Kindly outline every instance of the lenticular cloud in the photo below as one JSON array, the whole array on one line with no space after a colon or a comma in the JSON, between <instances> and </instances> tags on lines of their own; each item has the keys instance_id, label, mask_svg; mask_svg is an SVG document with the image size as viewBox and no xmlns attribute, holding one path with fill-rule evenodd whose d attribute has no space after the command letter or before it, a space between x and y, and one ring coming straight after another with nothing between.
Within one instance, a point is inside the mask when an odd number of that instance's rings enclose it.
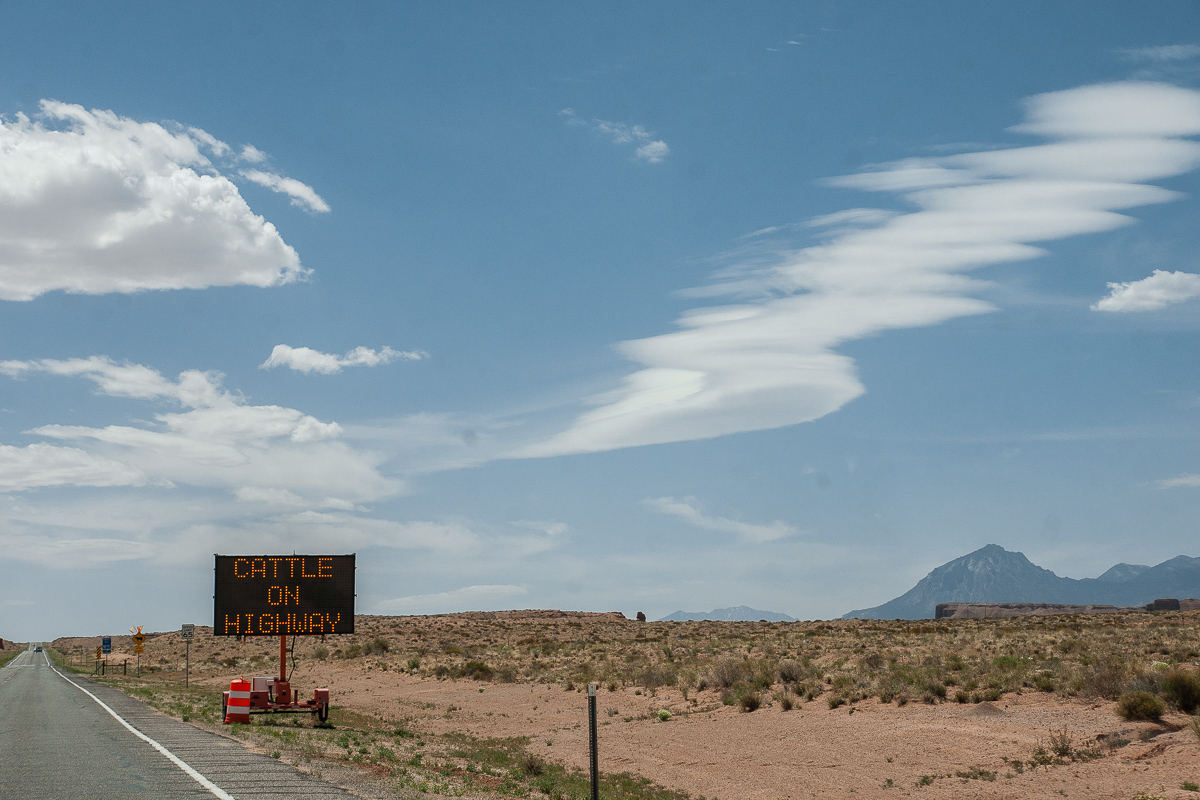
<instances>
[{"instance_id":1,"label":"lenticular cloud","mask_svg":"<svg viewBox=\"0 0 1200 800\"><path fill-rule=\"evenodd\" d=\"M34 119L20 113L13 121L0 118L0 300L29 300L53 290L87 294L193 288L242 284L264 287L295 281L306 274L294 249L285 243L273 225L251 211L236 185L218 171L212 159L235 159L229 146L197 128L169 129L159 124L138 122L113 113L45 100ZM317 211L319 199L313 191L309 206ZM293 191L300 182L281 179Z\"/></svg>"},{"instance_id":2,"label":"lenticular cloud","mask_svg":"<svg viewBox=\"0 0 1200 800\"><path fill-rule=\"evenodd\" d=\"M703 291L704 295L744 298L739 304L693 310L678 320L675 332L619 344L620 351L642 366L562 433L511 455L535 457L707 438L810 421L834 412L864 392L852 359L836 352L838 345L887 330L928 326L995 308L973 295L986 285L969 276L975 268L1035 258L1045 252L1034 244L1132 224L1124 209L1173 200L1180 195L1147 182L1188 172L1200 164L1200 144L1184 137L1200 134L1200 92L1159 83L1123 82L1042 94L1027 100L1027 121L1012 130L1048 139L1032 146L907 160L829 182L838 187L873 192L897 192L917 209L909 213L864 215L861 208L822 244L795 251L773 266Z\"/></svg>"}]
</instances>

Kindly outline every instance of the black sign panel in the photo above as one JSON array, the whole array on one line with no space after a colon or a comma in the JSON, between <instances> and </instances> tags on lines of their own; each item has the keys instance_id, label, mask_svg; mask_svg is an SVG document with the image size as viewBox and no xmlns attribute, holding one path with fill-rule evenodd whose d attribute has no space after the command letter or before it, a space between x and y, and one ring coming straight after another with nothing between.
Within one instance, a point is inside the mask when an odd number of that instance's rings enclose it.
<instances>
[{"instance_id":1,"label":"black sign panel","mask_svg":"<svg viewBox=\"0 0 1200 800\"><path fill-rule=\"evenodd\" d=\"M216 556L214 636L307 635L354 633L354 594L355 554L334 556Z\"/></svg>"}]
</instances>

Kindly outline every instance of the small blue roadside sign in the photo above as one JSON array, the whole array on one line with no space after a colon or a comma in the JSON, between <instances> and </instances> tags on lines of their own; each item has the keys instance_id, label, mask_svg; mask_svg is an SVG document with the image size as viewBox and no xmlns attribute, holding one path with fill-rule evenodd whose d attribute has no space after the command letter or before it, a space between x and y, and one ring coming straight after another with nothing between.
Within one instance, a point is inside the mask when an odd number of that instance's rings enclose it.
<instances>
[{"instance_id":1,"label":"small blue roadside sign","mask_svg":"<svg viewBox=\"0 0 1200 800\"><path fill-rule=\"evenodd\" d=\"M102 637L102 653L106 655L112 653L111 646L111 637Z\"/></svg>"}]
</instances>

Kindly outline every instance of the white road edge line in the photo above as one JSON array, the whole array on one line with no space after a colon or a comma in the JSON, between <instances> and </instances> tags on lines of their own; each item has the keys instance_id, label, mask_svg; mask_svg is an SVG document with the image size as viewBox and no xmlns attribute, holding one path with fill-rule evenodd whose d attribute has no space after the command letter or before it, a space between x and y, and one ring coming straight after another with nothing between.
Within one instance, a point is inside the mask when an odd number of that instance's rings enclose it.
<instances>
[{"instance_id":1,"label":"white road edge line","mask_svg":"<svg viewBox=\"0 0 1200 800\"><path fill-rule=\"evenodd\" d=\"M165 756L183 771L220 800L236 800L232 796L201 774L162 745L144 734L131 725L94 694L68 678L50 663L47 656L47 664L56 674L91 698L114 718L136 736L149 744Z\"/></svg>"}]
</instances>

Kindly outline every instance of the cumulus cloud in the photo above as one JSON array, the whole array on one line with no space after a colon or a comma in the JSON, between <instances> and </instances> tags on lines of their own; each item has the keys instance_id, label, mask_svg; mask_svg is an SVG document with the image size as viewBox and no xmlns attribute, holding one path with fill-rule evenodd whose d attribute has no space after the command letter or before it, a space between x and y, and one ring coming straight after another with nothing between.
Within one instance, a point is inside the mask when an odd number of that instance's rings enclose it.
<instances>
[{"instance_id":1,"label":"cumulus cloud","mask_svg":"<svg viewBox=\"0 0 1200 800\"><path fill-rule=\"evenodd\" d=\"M1128 312L1156 310L1200 296L1200 274L1175 271L1154 270L1152 275L1137 281L1108 283L1110 294L1091 306L1092 310L1112 312Z\"/></svg>"},{"instance_id":2,"label":"cumulus cloud","mask_svg":"<svg viewBox=\"0 0 1200 800\"><path fill-rule=\"evenodd\" d=\"M308 273L293 248L286 244L274 226L252 211L234 183L218 170L217 160L237 160L229 146L200 129L136 121L111 112L46 100L33 118L20 113L13 119L0 118L0 299L25 301L54 290L86 294L244 285L268 287L303 279ZM295 180L274 176L272 188L314 208L323 203L314 191ZM250 147L242 156L253 160L259 152Z\"/></svg>"},{"instance_id":3,"label":"cumulus cloud","mask_svg":"<svg viewBox=\"0 0 1200 800\"><path fill-rule=\"evenodd\" d=\"M196 407L211 406L230 398L219 388L221 377L218 373L191 370L181 373L176 381L171 381L155 370L142 365L116 362L105 356L93 356L88 358L0 361L0 373L14 378L37 372L60 376L83 377L95 383L100 393L110 396L143 399L170 399L183 405Z\"/></svg>"},{"instance_id":4,"label":"cumulus cloud","mask_svg":"<svg viewBox=\"0 0 1200 800\"><path fill-rule=\"evenodd\" d=\"M430 594L407 596L381 602L379 606L381 610L390 610L410 614L420 614L452 613L467 611L494 610L506 600L526 595L528 591L526 587L515 585L473 585L450 591Z\"/></svg>"},{"instance_id":5,"label":"cumulus cloud","mask_svg":"<svg viewBox=\"0 0 1200 800\"><path fill-rule=\"evenodd\" d=\"M145 485L146 481L144 473L128 464L94 455L76 448L60 447L42 443L36 443L23 447L0 445L0 491L7 492L42 487L68 485L102 487Z\"/></svg>"},{"instance_id":6,"label":"cumulus cloud","mask_svg":"<svg viewBox=\"0 0 1200 800\"><path fill-rule=\"evenodd\" d=\"M149 481L164 484L226 489L245 502L347 509L397 493L401 484L380 474L377 468L385 457L340 441L342 430L338 423L321 421L298 410L274 405L247 405L240 396L224 390L218 373L185 370L174 381L143 365L117 363L103 356L83 359L0 362L0 372L17 378L35 373L81 377L92 381L103 395L165 401L183 409L155 414L152 424L93 426L45 424L26 433L76 443L85 450L53 448L24 456L58 459L73 468L62 467L61 475L79 477L59 482L80 485L135 485ZM110 484L98 483L104 470L110 471Z\"/></svg>"},{"instance_id":7,"label":"cumulus cloud","mask_svg":"<svg viewBox=\"0 0 1200 800\"><path fill-rule=\"evenodd\" d=\"M661 497L642 500L645 506L659 513L680 517L695 526L703 529L736 534L743 541L754 543L762 543L772 541L793 535L797 532L794 527L780 521L776 521L768 525L741 522L721 517L706 516L696 506L695 498L689 497L678 500L672 497Z\"/></svg>"},{"instance_id":8,"label":"cumulus cloud","mask_svg":"<svg viewBox=\"0 0 1200 800\"><path fill-rule=\"evenodd\" d=\"M1134 222L1119 210L1174 200L1181 195L1146 182L1186 173L1200 164L1200 144L1182 137L1200 134L1200 92L1160 83L1127 82L1084 87L1041 95L1028 99L1026 121L1013 130L1048 137L1048 143L903 161L832 181L835 185L865 191L899 192L917 210L894 215L879 211L876 225L863 227L872 217L861 209L832 221L855 224L817 245L790 252L778 262L703 291L732 298L729 305L694 309L677 320L678 331L619 344L619 351L642 367L625 378L624 385L601 397L564 432L511 454L516 457L537 457L715 437L812 421L837 410L865 392L852 359L835 351L839 345L890 330L934 325L959 317L990 312L995 306L974 296L989 285L969 276L977 268L1036 258L1045 252L1034 243L1111 230Z\"/></svg>"},{"instance_id":9,"label":"cumulus cloud","mask_svg":"<svg viewBox=\"0 0 1200 800\"><path fill-rule=\"evenodd\" d=\"M284 344L275 346L267 360L258 366L261 370L282 366L305 373L335 374L346 367L361 366L373 367L399 360L420 360L427 357L426 353L419 351L397 351L385 345L378 351L361 346L357 347L341 356L325 353L306 347L295 348Z\"/></svg>"},{"instance_id":10,"label":"cumulus cloud","mask_svg":"<svg viewBox=\"0 0 1200 800\"><path fill-rule=\"evenodd\" d=\"M655 139L653 134L640 125L630 125L626 123L608 121L599 119L585 120L578 117L573 109L567 108L559 112L568 125L587 128L610 139L616 145L636 144L635 157L651 164L661 163L671 152L665 141Z\"/></svg>"}]
</instances>

